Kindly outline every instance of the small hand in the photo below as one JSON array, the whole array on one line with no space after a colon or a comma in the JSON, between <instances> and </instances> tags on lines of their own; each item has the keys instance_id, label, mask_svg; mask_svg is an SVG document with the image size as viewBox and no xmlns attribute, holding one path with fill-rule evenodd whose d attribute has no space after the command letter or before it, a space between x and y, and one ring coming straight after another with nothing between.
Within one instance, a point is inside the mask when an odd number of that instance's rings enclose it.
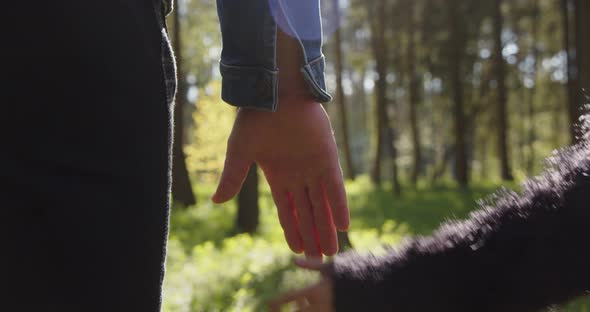
<instances>
[{"instance_id":1,"label":"small hand","mask_svg":"<svg viewBox=\"0 0 590 312\"><path fill-rule=\"evenodd\" d=\"M311 286L304 289L289 292L272 301L269 306L271 312L280 312L282 306L286 305L292 302L297 303L298 311L313 312L334 312L333 301L333 295L332 282L329 277L323 274L321 281ZM317 259L310 259L306 260L302 259L297 259L296 264L301 267L307 269L321 272L327 268L327 264L322 263L322 261Z\"/></svg>"},{"instance_id":2,"label":"small hand","mask_svg":"<svg viewBox=\"0 0 590 312\"><path fill-rule=\"evenodd\" d=\"M279 110L274 113L243 109L239 110L229 141L224 169L218 188L212 199L216 203L226 202L236 195L240 188L251 164L256 162L263 171L271 188L272 195L278 210L279 220L290 248L297 253L304 251L306 256L313 257L335 254L338 250L336 230L346 230L349 225L349 215L342 174L338 158L337 149L329 119L322 106L309 96L281 97Z\"/></svg>"}]
</instances>

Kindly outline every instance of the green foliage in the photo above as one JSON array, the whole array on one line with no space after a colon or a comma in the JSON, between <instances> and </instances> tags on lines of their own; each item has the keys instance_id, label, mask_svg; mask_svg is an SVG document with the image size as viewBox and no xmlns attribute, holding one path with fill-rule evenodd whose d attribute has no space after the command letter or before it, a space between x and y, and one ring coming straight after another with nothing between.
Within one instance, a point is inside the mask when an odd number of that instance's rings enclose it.
<instances>
[{"instance_id":1,"label":"green foliage","mask_svg":"<svg viewBox=\"0 0 590 312\"><path fill-rule=\"evenodd\" d=\"M500 182L497 146L497 118L495 110L497 91L490 54L493 43L490 2L415 0L417 25L416 69L423 85L417 109L422 140L424 173L416 188L404 184L402 196L394 197L387 182L380 191L374 189L365 175L347 184L352 216L351 241L360 252L384 252L383 244L398 244L404 236L430 233L441 222L451 218L463 218L476 207L475 201L492 192ZM258 235L232 237L236 208L234 202L214 207L208 200L223 165L227 137L231 130L234 110L219 99L220 86L217 64L222 47L214 0L181 0L178 7L182 21L183 69L196 100L196 110L191 117L195 127L187 130L187 164L200 198L198 207L173 209L165 286L164 311L262 311L266 301L279 293L311 282L315 277L294 268L291 263L292 255L285 244L274 206L265 183L261 182L261 217ZM505 16L503 39L506 49L509 125L510 158L517 181L541 170L542 160L554 149L567 143L569 138L566 110L562 18L557 0L539 0L538 35L534 34L534 1L504 1L503 12ZM376 142L373 100L375 71L366 6L367 0L340 1L344 10L342 26L344 58L344 91L349 98L348 105L352 152L357 168L366 173L371 170L372 148ZM407 87L408 4L412 1L386 0L389 20L386 31L389 65L387 79L392 124L396 129L397 161L403 182L411 173L413 145L407 113L409 107ZM453 146L452 100L449 96L452 44L449 22L457 20L465 47L461 80L464 87L471 174L476 184L461 192L454 183L446 183L452 178ZM326 45L328 86L334 90L330 35ZM583 301L566 307L563 311L588 311L589 304ZM392 167L391 157L385 157L384 168ZM531 64L536 48L539 52L536 66ZM340 124L337 114L332 114L334 125ZM431 180L440 167L440 177Z\"/></svg>"},{"instance_id":2,"label":"green foliage","mask_svg":"<svg viewBox=\"0 0 590 312\"><path fill-rule=\"evenodd\" d=\"M173 210L169 240L167 263L167 272L164 290L164 311L261 311L268 300L281 292L313 281L314 276L296 270L292 265L292 255L284 243L281 230L276 221L276 214L267 190L263 194L262 200L265 226L259 235L253 236L245 234L227 238L232 228L236 208L234 203L215 207L205 199L213 190L213 186L199 187L200 205L186 210Z\"/></svg>"},{"instance_id":3,"label":"green foliage","mask_svg":"<svg viewBox=\"0 0 590 312\"><path fill-rule=\"evenodd\" d=\"M219 23L216 8L216 2L209 0L178 0L176 9L180 14L182 31L181 32L183 64L182 72L194 79L194 81L190 83L198 87L202 87L215 77L218 76L217 71L217 66L221 48L220 42L221 36L219 29ZM170 33L174 33L172 28L174 24L168 20L168 25L170 29ZM170 14L169 19L174 17Z\"/></svg>"},{"instance_id":4,"label":"green foliage","mask_svg":"<svg viewBox=\"0 0 590 312\"><path fill-rule=\"evenodd\" d=\"M253 236L248 235L228 236L232 229L236 208L234 203L214 207L207 199L214 189L213 185L198 185L199 206L184 210L174 209L171 218L171 230L168 249L167 272L164 287L164 312L223 311L263 311L268 300L287 290L301 287L316 281L316 275L296 269L292 264L293 255L287 248L266 183L261 183L261 225L259 233ZM355 181L347 183L350 201L352 220L350 237L357 251L379 253L384 251L386 246L398 244L408 234L428 234L441 222L451 217L463 217L476 207L475 200L496 190L496 185L480 185L468 191L458 191L452 184L440 185L430 189L407 190L402 198L394 198L390 191L376 191L371 187L368 177L362 176ZM568 311L585 311L583 302L571 306Z\"/></svg>"},{"instance_id":5,"label":"green foliage","mask_svg":"<svg viewBox=\"0 0 590 312\"><path fill-rule=\"evenodd\" d=\"M190 173L201 181L207 183L212 183L222 170L224 161L227 139L231 131L235 114L232 107L222 102L219 96L221 88L220 82L216 80L208 84L199 90L199 97L196 105L197 109L193 114L193 120L196 128L193 132L192 144L186 147L185 151L187 155L187 165Z\"/></svg>"}]
</instances>

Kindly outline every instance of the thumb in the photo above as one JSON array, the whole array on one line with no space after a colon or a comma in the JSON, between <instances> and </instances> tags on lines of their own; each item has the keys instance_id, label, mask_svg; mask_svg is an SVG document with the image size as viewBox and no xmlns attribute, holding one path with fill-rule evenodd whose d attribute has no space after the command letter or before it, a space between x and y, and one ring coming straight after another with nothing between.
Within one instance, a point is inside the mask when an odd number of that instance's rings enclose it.
<instances>
[{"instance_id":1,"label":"thumb","mask_svg":"<svg viewBox=\"0 0 590 312\"><path fill-rule=\"evenodd\" d=\"M251 165L251 162L237 157L232 153L228 153L225 162L224 167L219 184L215 193L212 197L213 202L218 204L226 202L235 196L240 190Z\"/></svg>"}]
</instances>

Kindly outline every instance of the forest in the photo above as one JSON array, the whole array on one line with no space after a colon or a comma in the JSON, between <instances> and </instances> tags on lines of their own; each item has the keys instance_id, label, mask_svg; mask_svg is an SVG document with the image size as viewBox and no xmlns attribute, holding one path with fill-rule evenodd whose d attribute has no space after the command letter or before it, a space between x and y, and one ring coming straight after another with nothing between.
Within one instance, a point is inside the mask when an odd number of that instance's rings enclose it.
<instances>
[{"instance_id":1,"label":"forest","mask_svg":"<svg viewBox=\"0 0 590 312\"><path fill-rule=\"evenodd\" d=\"M400 244L406 236L430 234L444 220L465 217L478 206L477 202L502 187L518 190L520 182L541 172L546 158L554 151L576 142L578 135L576 124L590 95L590 1L579 0L322 0L322 12L327 85L335 100L324 104L334 128L347 188L351 215L351 231L339 235L341 251L352 249L362 253L381 253L390 245ZM293 267L293 255L286 246L267 184L257 168L252 168L237 199L227 204L213 205L210 200L223 166L226 143L237 110L220 100L219 56L222 48L215 0L177 0L175 9L167 21L178 63L179 87L175 112L175 144L173 152L173 201L168 248L167 273L164 285L164 311L263 311L268 300L287 290L307 285L318 277ZM562 307L553 307L552 311L590 311L590 300L583 298Z\"/></svg>"}]
</instances>

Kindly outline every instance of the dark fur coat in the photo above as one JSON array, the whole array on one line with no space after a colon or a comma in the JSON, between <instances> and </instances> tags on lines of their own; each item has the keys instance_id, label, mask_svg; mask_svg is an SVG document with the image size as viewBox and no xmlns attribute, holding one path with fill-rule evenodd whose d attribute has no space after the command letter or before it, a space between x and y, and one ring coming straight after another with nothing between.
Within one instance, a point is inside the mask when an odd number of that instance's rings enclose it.
<instances>
[{"instance_id":1,"label":"dark fur coat","mask_svg":"<svg viewBox=\"0 0 590 312\"><path fill-rule=\"evenodd\" d=\"M587 127L578 145L560 151L547 161L548 165L542 175L528 180L519 194L504 190L499 192L465 221L444 223L432 236L411 239L401 249L393 250L386 256L362 256L347 254L336 258L330 273L334 281L336 311L384 311L407 312L433 311L520 312L534 311L590 293L590 134Z\"/></svg>"}]
</instances>

